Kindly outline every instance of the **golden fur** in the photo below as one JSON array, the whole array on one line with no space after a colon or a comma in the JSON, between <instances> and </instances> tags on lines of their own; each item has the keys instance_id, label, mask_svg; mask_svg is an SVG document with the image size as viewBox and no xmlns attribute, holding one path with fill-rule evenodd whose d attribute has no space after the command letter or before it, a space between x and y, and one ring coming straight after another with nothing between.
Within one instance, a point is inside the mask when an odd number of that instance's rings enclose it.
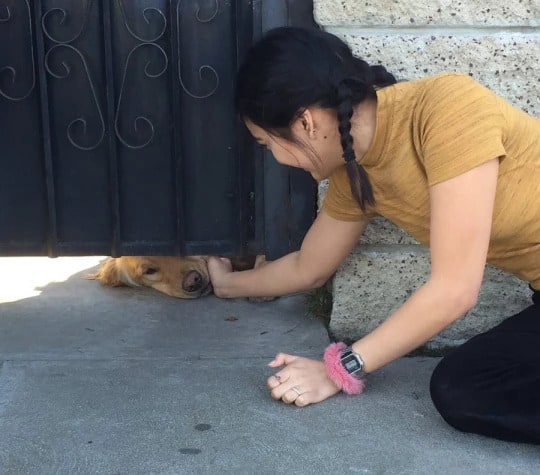
<instances>
[{"instance_id":1,"label":"golden fur","mask_svg":"<svg viewBox=\"0 0 540 475\"><path fill-rule=\"evenodd\" d=\"M137 287L142 286L149 287L173 297L185 299L191 299L205 296L212 292L212 288L207 267L207 256L174 257L168 256L125 256L116 258L109 258L103 262L99 270L89 278L99 280L103 285L112 287L123 286ZM254 257L238 258L232 259L234 270L244 270L264 263L264 256L258 256L256 260Z\"/></svg>"}]
</instances>

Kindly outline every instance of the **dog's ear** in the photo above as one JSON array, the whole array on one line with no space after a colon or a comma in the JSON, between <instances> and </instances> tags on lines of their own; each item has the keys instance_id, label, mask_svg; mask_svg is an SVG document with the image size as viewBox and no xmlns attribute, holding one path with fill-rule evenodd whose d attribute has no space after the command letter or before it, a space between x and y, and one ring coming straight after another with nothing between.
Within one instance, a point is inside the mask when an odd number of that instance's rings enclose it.
<instances>
[{"instance_id":1,"label":"dog's ear","mask_svg":"<svg viewBox=\"0 0 540 475\"><path fill-rule=\"evenodd\" d=\"M125 284L121 279L119 270L115 258L110 258L103 262L99 270L94 274L87 277L90 279L99 280L102 285L114 287L120 286L124 286Z\"/></svg>"},{"instance_id":2,"label":"dog's ear","mask_svg":"<svg viewBox=\"0 0 540 475\"><path fill-rule=\"evenodd\" d=\"M256 269L265 266L268 262L265 255L257 255L253 267Z\"/></svg>"}]
</instances>

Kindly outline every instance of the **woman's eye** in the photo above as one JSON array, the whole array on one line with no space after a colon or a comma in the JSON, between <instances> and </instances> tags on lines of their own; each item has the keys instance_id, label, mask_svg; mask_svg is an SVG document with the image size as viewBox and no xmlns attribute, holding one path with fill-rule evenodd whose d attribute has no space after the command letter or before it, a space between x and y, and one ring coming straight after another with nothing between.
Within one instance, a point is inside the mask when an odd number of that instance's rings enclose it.
<instances>
[{"instance_id":1,"label":"woman's eye","mask_svg":"<svg viewBox=\"0 0 540 475\"><path fill-rule=\"evenodd\" d=\"M157 271L157 269L153 268L149 268L143 273L146 275L151 275L156 273Z\"/></svg>"}]
</instances>

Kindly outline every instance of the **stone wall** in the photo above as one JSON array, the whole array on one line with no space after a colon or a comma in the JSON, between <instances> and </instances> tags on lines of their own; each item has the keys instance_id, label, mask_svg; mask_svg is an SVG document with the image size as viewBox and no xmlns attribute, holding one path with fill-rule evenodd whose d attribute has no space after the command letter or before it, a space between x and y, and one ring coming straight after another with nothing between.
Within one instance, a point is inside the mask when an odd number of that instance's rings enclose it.
<instances>
[{"instance_id":1,"label":"stone wall","mask_svg":"<svg viewBox=\"0 0 540 475\"><path fill-rule=\"evenodd\" d=\"M540 0L485 0L481 2L474 0L437 0L428 2L419 0L314 0L315 20L326 30L339 36L351 46L354 52L372 64L383 64L400 79L411 79L447 71L467 73L530 114L540 116ZM429 251L384 219L375 219L358 246L337 272L332 285L334 301L329 330L336 339L354 340L364 335L386 318L416 289L426 281L429 275ZM491 327L506 317L530 304L531 293L526 284L513 277L488 266L478 306L429 343L428 347L453 346L474 335ZM326 183L320 185L320 200L324 198Z\"/></svg>"}]
</instances>

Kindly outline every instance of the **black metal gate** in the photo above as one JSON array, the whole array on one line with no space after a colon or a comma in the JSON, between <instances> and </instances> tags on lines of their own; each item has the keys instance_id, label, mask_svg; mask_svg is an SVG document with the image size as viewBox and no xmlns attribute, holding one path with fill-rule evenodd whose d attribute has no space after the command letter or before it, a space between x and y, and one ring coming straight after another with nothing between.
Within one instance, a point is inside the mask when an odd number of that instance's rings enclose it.
<instances>
[{"instance_id":1,"label":"black metal gate","mask_svg":"<svg viewBox=\"0 0 540 475\"><path fill-rule=\"evenodd\" d=\"M233 110L234 74L247 48L268 28L286 24L313 25L311 0L203 0L197 1L145 0L0 0L0 255L162 255L266 253L271 259L297 248L315 214L315 185L304 172L282 168L256 149Z\"/></svg>"}]
</instances>

